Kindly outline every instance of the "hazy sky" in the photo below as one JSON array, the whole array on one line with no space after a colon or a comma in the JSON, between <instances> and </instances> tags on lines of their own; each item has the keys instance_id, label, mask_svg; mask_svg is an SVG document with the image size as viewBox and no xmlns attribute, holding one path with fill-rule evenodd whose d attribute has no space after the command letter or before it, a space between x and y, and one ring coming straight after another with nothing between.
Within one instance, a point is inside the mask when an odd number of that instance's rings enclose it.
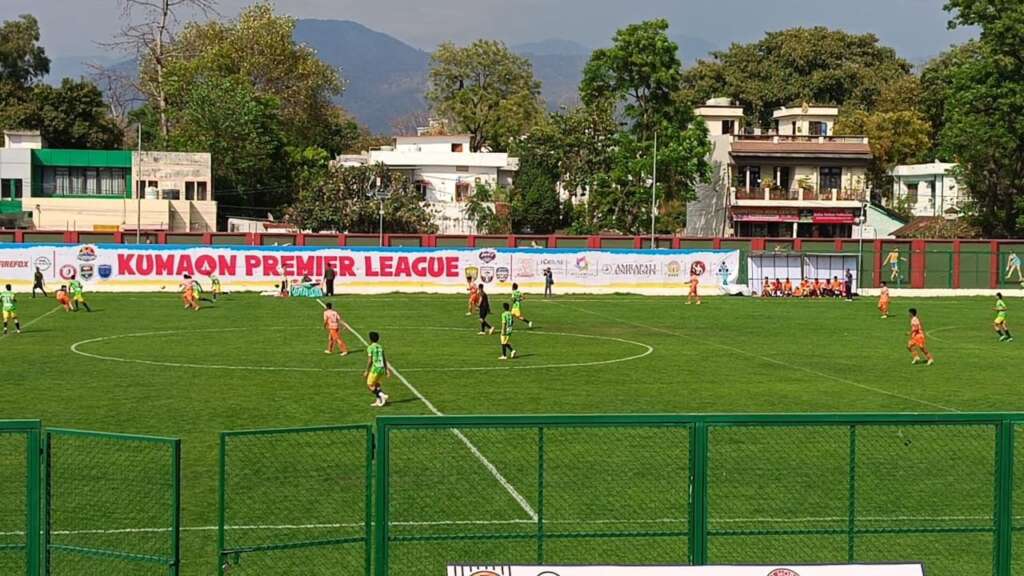
<instances>
[{"instance_id":1,"label":"hazy sky","mask_svg":"<svg viewBox=\"0 0 1024 576\"><path fill-rule=\"evenodd\" d=\"M855 32L873 32L907 59L918 59L934 55L972 35L968 30L948 31L946 25L949 16L942 10L944 0L276 0L277 10L297 17L353 20L427 50L444 40L462 42L484 36L516 43L553 38L571 39L591 47L607 44L615 29L627 23L663 16L670 20L673 34L702 38L723 47L734 41L747 42L759 38L765 31L795 26L825 25ZM23 13L34 13L41 21L43 46L55 57L101 54L96 42L106 40L119 28L119 0L0 0L0 19L7 19ZM219 0L220 13L231 17L250 2L243 0Z\"/></svg>"}]
</instances>

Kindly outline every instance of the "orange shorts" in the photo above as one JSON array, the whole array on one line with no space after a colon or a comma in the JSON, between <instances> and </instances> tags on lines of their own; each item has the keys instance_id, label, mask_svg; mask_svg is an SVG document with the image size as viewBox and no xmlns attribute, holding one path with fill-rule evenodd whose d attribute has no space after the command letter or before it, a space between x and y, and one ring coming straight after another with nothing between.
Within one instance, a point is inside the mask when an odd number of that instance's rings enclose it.
<instances>
[{"instance_id":1,"label":"orange shorts","mask_svg":"<svg viewBox=\"0 0 1024 576\"><path fill-rule=\"evenodd\" d=\"M890 304L890 303L889 299L881 299L878 304L879 309L888 309Z\"/></svg>"},{"instance_id":2,"label":"orange shorts","mask_svg":"<svg viewBox=\"0 0 1024 576\"><path fill-rule=\"evenodd\" d=\"M341 340L340 331L340 329L336 328L331 328L333 329L329 329L329 338L333 341L337 340Z\"/></svg>"},{"instance_id":3,"label":"orange shorts","mask_svg":"<svg viewBox=\"0 0 1024 576\"><path fill-rule=\"evenodd\" d=\"M908 343L908 347L912 347L925 348L926 342L924 335L916 335L911 337Z\"/></svg>"}]
</instances>

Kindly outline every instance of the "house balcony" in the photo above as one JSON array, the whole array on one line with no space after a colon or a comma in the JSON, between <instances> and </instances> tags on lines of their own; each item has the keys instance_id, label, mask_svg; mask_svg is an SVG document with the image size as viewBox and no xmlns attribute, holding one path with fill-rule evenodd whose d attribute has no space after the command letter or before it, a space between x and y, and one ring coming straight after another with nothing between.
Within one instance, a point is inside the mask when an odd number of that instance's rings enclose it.
<instances>
[{"instance_id":1,"label":"house balcony","mask_svg":"<svg viewBox=\"0 0 1024 576\"><path fill-rule=\"evenodd\" d=\"M797 188L785 189L776 187L772 188L757 188L733 187L730 192L732 205L737 206L764 207L776 206L858 208L870 198L867 188L851 188L819 190L812 188Z\"/></svg>"}]
</instances>

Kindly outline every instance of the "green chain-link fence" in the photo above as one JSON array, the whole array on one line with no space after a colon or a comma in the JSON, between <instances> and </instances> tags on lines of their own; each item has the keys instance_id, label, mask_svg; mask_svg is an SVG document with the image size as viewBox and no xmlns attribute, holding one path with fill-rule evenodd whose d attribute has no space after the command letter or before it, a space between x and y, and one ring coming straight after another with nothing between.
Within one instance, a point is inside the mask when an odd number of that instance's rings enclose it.
<instances>
[{"instance_id":1,"label":"green chain-link fence","mask_svg":"<svg viewBox=\"0 0 1024 576\"><path fill-rule=\"evenodd\" d=\"M369 574L372 497L372 434L369 425L223 433L221 437L220 514L219 550L221 574L241 575L310 576Z\"/></svg>"},{"instance_id":2,"label":"green chain-link fence","mask_svg":"<svg viewBox=\"0 0 1024 576\"><path fill-rule=\"evenodd\" d=\"M1024 482L1014 482L1015 453L1014 428L1024 417L997 415L864 415L503 417L380 417L377 436L376 575L434 575L447 564L741 564L923 561L930 575L992 574L1007 576L1013 563L1024 570L1024 552L1012 553L1011 533L1024 530Z\"/></svg>"},{"instance_id":3,"label":"green chain-link fence","mask_svg":"<svg viewBox=\"0 0 1024 576\"><path fill-rule=\"evenodd\" d=\"M34 576L38 573L40 558L39 544L41 529L40 506L40 469L39 460L41 436L41 424L37 421L0 421L0 574Z\"/></svg>"},{"instance_id":4,"label":"green chain-link fence","mask_svg":"<svg viewBox=\"0 0 1024 576\"><path fill-rule=\"evenodd\" d=\"M46 429L46 538L45 547L47 574L58 576L175 576L179 569L180 496L180 441L175 439L57 429Z\"/></svg>"}]
</instances>

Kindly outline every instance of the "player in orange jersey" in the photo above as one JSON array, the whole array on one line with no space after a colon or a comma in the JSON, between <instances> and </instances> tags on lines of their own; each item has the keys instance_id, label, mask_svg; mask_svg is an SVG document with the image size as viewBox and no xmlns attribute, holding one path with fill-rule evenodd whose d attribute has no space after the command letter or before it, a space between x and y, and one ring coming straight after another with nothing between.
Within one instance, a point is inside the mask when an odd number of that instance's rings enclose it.
<instances>
[{"instance_id":1,"label":"player in orange jersey","mask_svg":"<svg viewBox=\"0 0 1024 576\"><path fill-rule=\"evenodd\" d=\"M695 274L691 274L689 288L689 292L686 303L688 305L695 301L697 305L701 305L701 299L698 291L699 285L699 277Z\"/></svg>"},{"instance_id":2,"label":"player in orange jersey","mask_svg":"<svg viewBox=\"0 0 1024 576\"><path fill-rule=\"evenodd\" d=\"M919 352L923 353L929 366L934 363L934 359L926 347L926 342L925 333L917 312L916 308L912 308L908 311L911 318L910 327L911 325L910 338L907 347L908 351L913 355L912 364L917 364L921 361Z\"/></svg>"},{"instance_id":3,"label":"player in orange jersey","mask_svg":"<svg viewBox=\"0 0 1024 576\"><path fill-rule=\"evenodd\" d=\"M348 352L347 346L340 334L342 320L339 313L333 309L332 303L327 303L324 305L323 322L324 327L328 332L328 345L325 354L332 354L336 346L339 351L341 356L346 356Z\"/></svg>"},{"instance_id":4,"label":"player in orange jersey","mask_svg":"<svg viewBox=\"0 0 1024 576\"><path fill-rule=\"evenodd\" d=\"M888 318L890 303L890 298L889 289L886 282L882 280L881 284L880 295L878 303L878 308L881 313L881 318Z\"/></svg>"},{"instance_id":5,"label":"player in orange jersey","mask_svg":"<svg viewBox=\"0 0 1024 576\"><path fill-rule=\"evenodd\" d=\"M472 276L467 276L467 291L469 294L466 316L471 316L478 307L480 302L480 296L477 285Z\"/></svg>"},{"instance_id":6,"label":"player in orange jersey","mask_svg":"<svg viewBox=\"0 0 1024 576\"><path fill-rule=\"evenodd\" d=\"M185 274L180 285L183 293L184 309L191 309L197 311L200 309L195 292L195 282L190 275Z\"/></svg>"},{"instance_id":7,"label":"player in orange jersey","mask_svg":"<svg viewBox=\"0 0 1024 576\"><path fill-rule=\"evenodd\" d=\"M55 297L59 304L60 304L64 307L65 311L69 312L73 311L72 306L71 299L66 285L61 285L60 289L55 292Z\"/></svg>"}]
</instances>

